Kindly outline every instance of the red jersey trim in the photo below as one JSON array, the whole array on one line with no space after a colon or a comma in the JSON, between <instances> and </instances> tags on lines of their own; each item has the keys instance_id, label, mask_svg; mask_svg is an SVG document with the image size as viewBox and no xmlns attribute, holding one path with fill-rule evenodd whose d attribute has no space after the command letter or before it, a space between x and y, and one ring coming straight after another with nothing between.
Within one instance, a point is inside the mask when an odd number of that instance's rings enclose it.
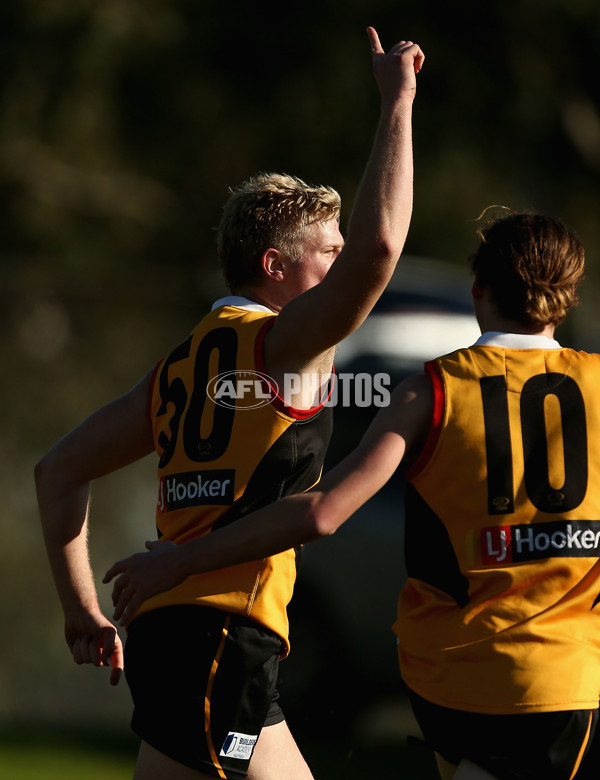
<instances>
[{"instance_id":1,"label":"red jersey trim","mask_svg":"<svg viewBox=\"0 0 600 780\"><path fill-rule=\"evenodd\" d=\"M289 406L285 402L283 398L280 394L277 385L272 382L266 370L264 359L264 341L268 332L275 322L275 317L272 317L263 325L257 335L255 343L255 363L258 370L265 374L273 391L275 396L271 403L279 411L297 420L304 420L310 418L324 407L331 397L333 390L335 374L335 370L333 366L330 380L326 399L318 405L305 410Z\"/></svg>"},{"instance_id":2,"label":"red jersey trim","mask_svg":"<svg viewBox=\"0 0 600 780\"><path fill-rule=\"evenodd\" d=\"M432 385L434 400L432 417L429 429L425 443L421 452L415 461L406 471L406 477L409 481L415 478L419 472L423 469L430 459L437 444L441 432L445 402L445 392L439 364L435 360L424 363L425 372L429 375Z\"/></svg>"}]
</instances>

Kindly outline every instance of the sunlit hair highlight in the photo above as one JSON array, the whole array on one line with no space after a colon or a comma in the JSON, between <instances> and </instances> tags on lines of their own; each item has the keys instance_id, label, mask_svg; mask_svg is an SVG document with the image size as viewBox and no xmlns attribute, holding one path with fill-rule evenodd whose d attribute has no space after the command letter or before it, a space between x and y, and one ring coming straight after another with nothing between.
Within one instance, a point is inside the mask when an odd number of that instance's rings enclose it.
<instances>
[{"instance_id":1,"label":"sunlit hair highlight","mask_svg":"<svg viewBox=\"0 0 600 780\"><path fill-rule=\"evenodd\" d=\"M261 279L261 257L268 248L278 249L294 260L299 258L301 242L305 239L308 227L312 224L339 218L341 206L339 194L331 187L310 185L296 177L285 174L261 173L245 182L233 191L224 205L218 229L217 242L218 253L226 283L230 290L235 292L245 285L255 283Z\"/></svg>"},{"instance_id":2,"label":"sunlit hair highlight","mask_svg":"<svg viewBox=\"0 0 600 780\"><path fill-rule=\"evenodd\" d=\"M584 247L575 233L560 220L542 215L534 211L514 212L504 207L490 207L501 210L500 216L489 218L487 208L480 218L484 222L476 231L480 243L470 259L475 278L480 285L489 289L500 312L503 316L540 331L547 325L558 325L564 318L568 310L579 302L575 289L584 277Z\"/></svg>"}]
</instances>

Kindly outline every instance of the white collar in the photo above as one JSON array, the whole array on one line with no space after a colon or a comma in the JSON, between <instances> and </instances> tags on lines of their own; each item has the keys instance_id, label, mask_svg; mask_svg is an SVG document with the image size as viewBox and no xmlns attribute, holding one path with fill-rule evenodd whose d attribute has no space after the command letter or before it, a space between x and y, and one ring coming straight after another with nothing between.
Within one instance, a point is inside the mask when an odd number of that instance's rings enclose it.
<instances>
[{"instance_id":1,"label":"white collar","mask_svg":"<svg viewBox=\"0 0 600 780\"><path fill-rule=\"evenodd\" d=\"M479 337L474 346L479 345L499 346L499 347L523 349L560 349L561 345L555 340L542 335L534 334L520 334L491 331L487 331Z\"/></svg>"},{"instance_id":2,"label":"white collar","mask_svg":"<svg viewBox=\"0 0 600 780\"><path fill-rule=\"evenodd\" d=\"M214 310L223 306L233 306L245 309L249 311L262 312L273 314L276 313L267 307L256 303L244 297L240 296L232 295L220 299L213 303L211 310Z\"/></svg>"}]
</instances>

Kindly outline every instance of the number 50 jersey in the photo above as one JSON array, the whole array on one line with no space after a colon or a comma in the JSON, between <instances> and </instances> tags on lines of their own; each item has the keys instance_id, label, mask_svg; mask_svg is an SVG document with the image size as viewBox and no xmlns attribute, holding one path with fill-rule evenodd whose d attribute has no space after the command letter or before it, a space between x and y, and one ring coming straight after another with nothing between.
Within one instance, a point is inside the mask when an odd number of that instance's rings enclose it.
<instances>
[{"instance_id":1,"label":"number 50 jersey","mask_svg":"<svg viewBox=\"0 0 600 780\"><path fill-rule=\"evenodd\" d=\"M600 356L567 349L516 349L476 344L426 364L434 389L434 421L424 452L407 474L405 549L409 579L400 596L396 626L401 670L406 683L419 695L442 706L483 713L506 713L598 708L600 688Z\"/></svg>"},{"instance_id":2,"label":"number 50 jersey","mask_svg":"<svg viewBox=\"0 0 600 780\"><path fill-rule=\"evenodd\" d=\"M160 457L158 468L159 490L157 509L157 526L160 538L181 544L233 521L290 493L306 491L319 480L332 428L332 408L322 405L306 411L286 407L273 381L265 374L263 363L263 339L277 315L224 304L207 315L189 337L158 366L151 394L151 415L156 449ZM170 604L196 603L248 616L279 634L287 645L288 637L287 605L291 598L296 575L296 551L290 550L266 559L190 577L174 589L150 599L142 607L141 612Z\"/></svg>"}]
</instances>

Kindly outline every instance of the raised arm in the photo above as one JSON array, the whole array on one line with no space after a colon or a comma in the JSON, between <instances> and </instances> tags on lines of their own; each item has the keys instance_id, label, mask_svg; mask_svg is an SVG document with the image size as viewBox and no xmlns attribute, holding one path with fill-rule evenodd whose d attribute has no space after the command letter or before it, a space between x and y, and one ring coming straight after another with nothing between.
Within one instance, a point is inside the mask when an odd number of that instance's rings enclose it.
<instances>
[{"instance_id":1,"label":"raised arm","mask_svg":"<svg viewBox=\"0 0 600 780\"><path fill-rule=\"evenodd\" d=\"M263 558L334 533L351 515L387 482L407 453L412 456L419 451L424 441L432 414L433 400L431 385L427 376L418 374L404 381L393 393L390 406L379 412L357 449L323 477L318 486L309 492L282 499L223 528L179 546L169 542L147 542L149 553L139 553L116 563L105 575L104 583L118 576L113 589L114 617L123 624L127 623L147 598L171 588L191 575Z\"/></svg>"},{"instance_id":2,"label":"raised arm","mask_svg":"<svg viewBox=\"0 0 600 780\"><path fill-rule=\"evenodd\" d=\"M123 667L122 648L115 626L101 613L89 558L87 541L90 486L92 480L114 471L144 456L154 449L147 410L150 375L148 375L128 393L97 411L56 444L36 465L35 476L39 508L47 552L59 597L64 611L66 639L76 663L93 663L98 666L111 664L111 684L117 684Z\"/></svg>"},{"instance_id":3,"label":"raised arm","mask_svg":"<svg viewBox=\"0 0 600 780\"><path fill-rule=\"evenodd\" d=\"M374 28L367 28L373 59L373 69L381 97L381 112L371 153L358 190L348 228L346 243L322 282L285 305L280 313L269 337L269 361L275 365L285 364L290 342L294 344L294 359L308 361L332 347L360 326L387 285L403 249L411 218L413 190L412 125L412 105L416 90L416 75L423 65L424 55L417 43L400 41L386 55Z\"/></svg>"}]
</instances>

